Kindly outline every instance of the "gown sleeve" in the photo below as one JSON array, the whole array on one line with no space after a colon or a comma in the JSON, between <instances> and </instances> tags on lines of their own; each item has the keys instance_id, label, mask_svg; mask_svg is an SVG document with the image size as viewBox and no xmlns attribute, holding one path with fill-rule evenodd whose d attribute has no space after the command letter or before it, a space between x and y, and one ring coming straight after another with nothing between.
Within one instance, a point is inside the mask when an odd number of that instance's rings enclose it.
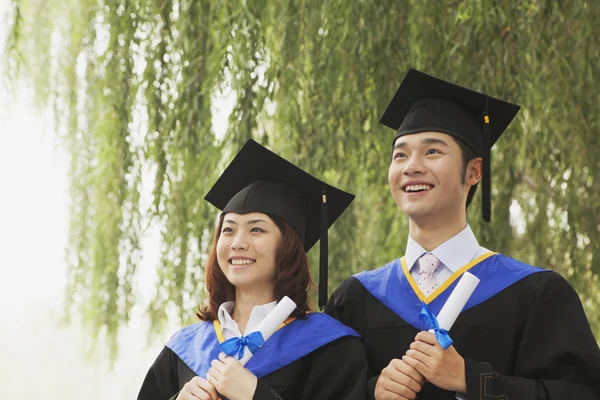
<instances>
[{"instance_id":1,"label":"gown sleeve","mask_svg":"<svg viewBox=\"0 0 600 400\"><path fill-rule=\"evenodd\" d=\"M532 400L594 400L600 397L600 350L591 330L578 295L566 280L554 272L539 273L536 293L523 332L516 360L515 376L505 376L495 372L492 365L482 360L477 361L465 359L467 399L489 400L498 398Z\"/></svg>"},{"instance_id":2,"label":"gown sleeve","mask_svg":"<svg viewBox=\"0 0 600 400\"><path fill-rule=\"evenodd\" d=\"M178 357L169 349L165 346L150 368L144 380L137 398L139 400L166 400L175 399L180 389L178 386Z\"/></svg>"}]
</instances>

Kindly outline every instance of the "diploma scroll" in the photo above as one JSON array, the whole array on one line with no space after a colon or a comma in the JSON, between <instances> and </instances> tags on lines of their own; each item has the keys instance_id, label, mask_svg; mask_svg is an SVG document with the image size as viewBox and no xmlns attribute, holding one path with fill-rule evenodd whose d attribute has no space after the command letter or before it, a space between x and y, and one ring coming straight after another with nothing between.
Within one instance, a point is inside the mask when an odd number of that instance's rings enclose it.
<instances>
[{"instance_id":1,"label":"diploma scroll","mask_svg":"<svg viewBox=\"0 0 600 400\"><path fill-rule=\"evenodd\" d=\"M266 342L277 330L282 323L290 316L297 306L288 296L284 296L275 307L257 327L253 332L260 332ZM244 356L239 361L243 366L250 360L253 355L248 349L245 349Z\"/></svg>"},{"instance_id":2,"label":"diploma scroll","mask_svg":"<svg viewBox=\"0 0 600 400\"><path fill-rule=\"evenodd\" d=\"M439 327L448 331L450 330L480 281L479 278L468 272L465 272L437 316Z\"/></svg>"}]
</instances>

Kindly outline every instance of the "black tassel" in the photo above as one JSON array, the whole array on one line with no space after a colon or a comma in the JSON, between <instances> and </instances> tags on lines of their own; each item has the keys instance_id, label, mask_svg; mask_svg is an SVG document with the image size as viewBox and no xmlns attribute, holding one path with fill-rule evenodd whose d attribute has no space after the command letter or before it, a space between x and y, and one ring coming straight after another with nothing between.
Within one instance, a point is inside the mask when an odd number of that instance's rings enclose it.
<instances>
[{"instance_id":1,"label":"black tassel","mask_svg":"<svg viewBox=\"0 0 600 400\"><path fill-rule=\"evenodd\" d=\"M488 100L486 96L486 108L483 115L484 122L483 129L482 171L482 208L483 218L485 222L491 222L491 144L490 121L487 109L487 104Z\"/></svg>"},{"instance_id":2,"label":"black tassel","mask_svg":"<svg viewBox=\"0 0 600 400\"><path fill-rule=\"evenodd\" d=\"M320 224L320 259L319 276L318 299L318 305L321 310L323 310L328 300L328 210L326 189L324 188L322 192L321 217Z\"/></svg>"}]
</instances>

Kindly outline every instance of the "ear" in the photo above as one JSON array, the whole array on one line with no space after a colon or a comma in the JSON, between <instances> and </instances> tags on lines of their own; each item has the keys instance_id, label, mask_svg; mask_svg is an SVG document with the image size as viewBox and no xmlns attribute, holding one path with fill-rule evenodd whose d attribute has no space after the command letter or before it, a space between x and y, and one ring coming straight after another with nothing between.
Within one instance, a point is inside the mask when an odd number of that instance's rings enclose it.
<instances>
[{"instance_id":1,"label":"ear","mask_svg":"<svg viewBox=\"0 0 600 400\"><path fill-rule=\"evenodd\" d=\"M478 157L470 161L468 164L466 172L465 183L472 186L476 184L481 180L482 176L482 158Z\"/></svg>"}]
</instances>

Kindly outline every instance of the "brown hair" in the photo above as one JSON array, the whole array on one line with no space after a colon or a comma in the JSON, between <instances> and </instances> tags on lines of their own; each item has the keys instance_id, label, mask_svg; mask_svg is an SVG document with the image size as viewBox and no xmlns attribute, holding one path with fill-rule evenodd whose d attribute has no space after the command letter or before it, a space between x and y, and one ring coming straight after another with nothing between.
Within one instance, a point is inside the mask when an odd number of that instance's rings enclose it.
<instances>
[{"instance_id":1,"label":"brown hair","mask_svg":"<svg viewBox=\"0 0 600 400\"><path fill-rule=\"evenodd\" d=\"M279 217L268 215L278 227L282 236L276 255L276 271L274 289L274 295L277 301L287 296L296 303L297 307L291 315L293 317L304 317L307 311L311 310L308 295L311 286L315 286L310 275L307 256L302 242L298 234L289 224ZM208 306L198 306L196 314L200 320L211 321L218 318L218 310L221 304L227 301L235 301L235 286L229 282L219 266L217 258L217 243L219 239L223 222L222 214L217 225L212 246L205 269L205 283L208 294Z\"/></svg>"}]
</instances>

